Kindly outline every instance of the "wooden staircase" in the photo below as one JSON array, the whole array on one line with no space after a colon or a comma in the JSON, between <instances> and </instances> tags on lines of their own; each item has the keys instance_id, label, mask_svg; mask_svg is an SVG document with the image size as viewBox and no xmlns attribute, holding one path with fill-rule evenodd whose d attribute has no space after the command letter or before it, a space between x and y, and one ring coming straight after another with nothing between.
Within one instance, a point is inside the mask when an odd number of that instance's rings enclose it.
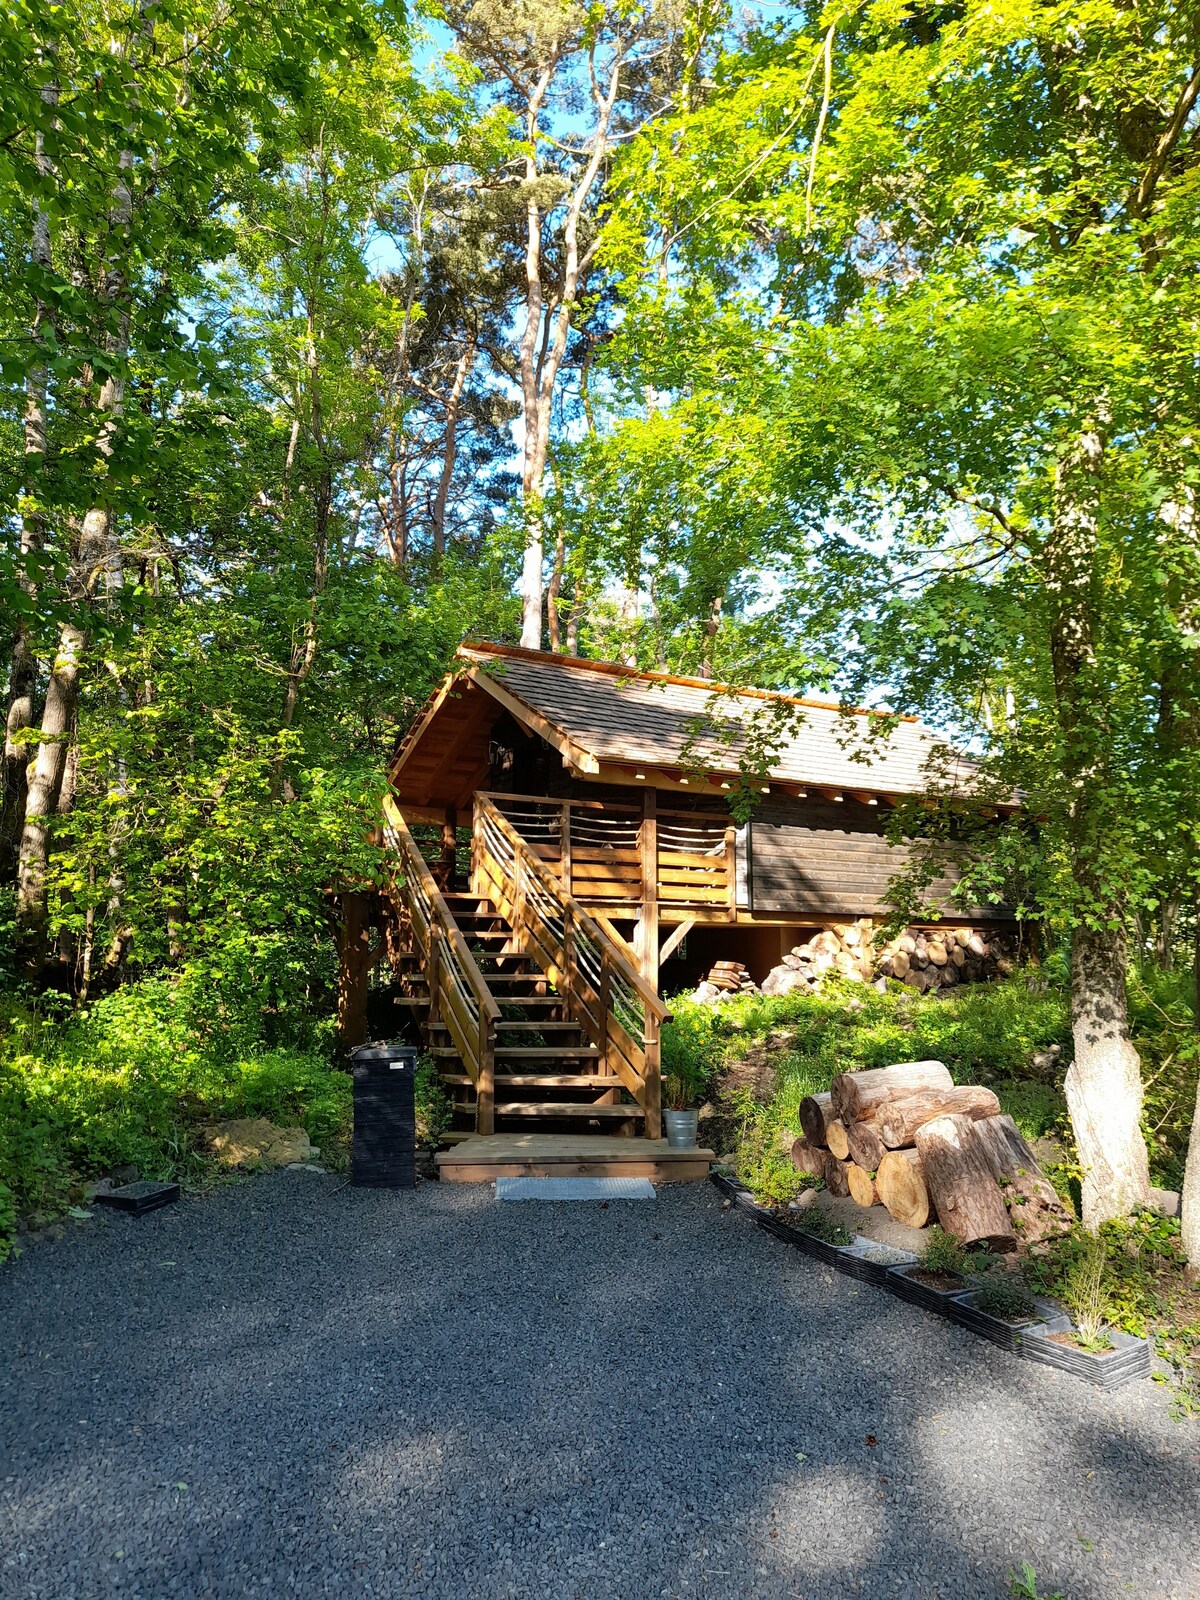
<instances>
[{"instance_id":1,"label":"wooden staircase","mask_svg":"<svg viewBox=\"0 0 1200 1600\"><path fill-rule=\"evenodd\" d=\"M476 819L471 892L442 893L397 807L385 802L386 834L397 866L389 894L401 933L400 968L421 1033L455 1105L451 1136L536 1133L559 1135L661 1135L657 1034L667 1009L612 936L583 911L510 824L489 804Z\"/></svg>"},{"instance_id":2,"label":"wooden staircase","mask_svg":"<svg viewBox=\"0 0 1200 1600\"><path fill-rule=\"evenodd\" d=\"M485 896L462 893L443 896L500 1011L494 1026L493 1120L496 1130L555 1127L630 1132L644 1119L644 1111L624 1093L621 1079L606 1069L599 1047L589 1042L580 1023L571 1017L562 996L553 991L545 974L520 949L512 927L497 906ZM456 1122L474 1130L478 1120L478 1088L465 1068L446 1022L429 1020L423 1019L429 1054L439 1063L441 1080L452 1093Z\"/></svg>"}]
</instances>

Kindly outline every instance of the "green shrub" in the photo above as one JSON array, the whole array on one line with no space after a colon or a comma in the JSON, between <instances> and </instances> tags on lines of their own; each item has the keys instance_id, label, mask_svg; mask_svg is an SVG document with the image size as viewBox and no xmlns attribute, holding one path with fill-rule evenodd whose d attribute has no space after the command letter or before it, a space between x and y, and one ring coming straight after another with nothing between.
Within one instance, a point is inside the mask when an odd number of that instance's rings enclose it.
<instances>
[{"instance_id":1,"label":"green shrub","mask_svg":"<svg viewBox=\"0 0 1200 1600\"><path fill-rule=\"evenodd\" d=\"M831 1245L848 1246L853 1242L852 1236L846 1228L828 1211L816 1204L812 1204L802 1214L799 1224L800 1230Z\"/></svg>"},{"instance_id":2,"label":"green shrub","mask_svg":"<svg viewBox=\"0 0 1200 1600\"><path fill-rule=\"evenodd\" d=\"M734 1173L756 1199L766 1204L781 1205L793 1199L805 1188L816 1186L817 1181L811 1175L798 1173L791 1160L790 1150L782 1147L778 1133L767 1121L761 1120L750 1125L739 1142L734 1162Z\"/></svg>"},{"instance_id":3,"label":"green shrub","mask_svg":"<svg viewBox=\"0 0 1200 1600\"><path fill-rule=\"evenodd\" d=\"M206 1007L194 974L175 981L155 977L124 987L75 1017L12 1015L0 1054L0 1236L9 1237L18 1213L61 1213L84 1181L130 1163L151 1179L193 1175L202 1167L203 1124L212 1120L261 1116L283 1125L302 1125L328 1162L337 1164L350 1131L352 1087L348 1075L336 1069L313 1024L292 1032L299 1042L265 1044L261 1035L287 1036L278 1019L255 1039L247 1004L210 998Z\"/></svg>"},{"instance_id":4,"label":"green shrub","mask_svg":"<svg viewBox=\"0 0 1200 1600\"><path fill-rule=\"evenodd\" d=\"M423 1054L418 1061L415 1077L415 1097L416 1135L418 1144L431 1148L438 1148L452 1121L453 1105L450 1096L441 1082L435 1062Z\"/></svg>"},{"instance_id":5,"label":"green shrub","mask_svg":"<svg viewBox=\"0 0 1200 1600\"><path fill-rule=\"evenodd\" d=\"M929 1228L925 1244L919 1258L920 1267L931 1273L962 1275L968 1268L968 1253L955 1237L935 1224Z\"/></svg>"},{"instance_id":6,"label":"green shrub","mask_svg":"<svg viewBox=\"0 0 1200 1600\"><path fill-rule=\"evenodd\" d=\"M1012 1322L1028 1320L1035 1312L1034 1301L1023 1283L1018 1279L1006 1275L987 1279L980 1287L976 1296L976 1304L981 1311L988 1315Z\"/></svg>"}]
</instances>

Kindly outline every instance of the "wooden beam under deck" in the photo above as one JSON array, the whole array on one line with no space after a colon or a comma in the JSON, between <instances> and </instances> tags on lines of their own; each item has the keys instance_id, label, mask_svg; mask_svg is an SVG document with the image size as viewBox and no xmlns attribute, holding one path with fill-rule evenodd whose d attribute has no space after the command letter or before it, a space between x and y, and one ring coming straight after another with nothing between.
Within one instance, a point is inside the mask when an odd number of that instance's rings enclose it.
<instances>
[{"instance_id":1,"label":"wooden beam under deck","mask_svg":"<svg viewBox=\"0 0 1200 1600\"><path fill-rule=\"evenodd\" d=\"M608 1135L564 1135L508 1133L469 1137L435 1156L440 1178L452 1182L484 1182L508 1176L614 1176L647 1177L655 1181L697 1181L707 1178L714 1153L706 1148L680 1150L669 1147L665 1139L632 1138Z\"/></svg>"}]
</instances>

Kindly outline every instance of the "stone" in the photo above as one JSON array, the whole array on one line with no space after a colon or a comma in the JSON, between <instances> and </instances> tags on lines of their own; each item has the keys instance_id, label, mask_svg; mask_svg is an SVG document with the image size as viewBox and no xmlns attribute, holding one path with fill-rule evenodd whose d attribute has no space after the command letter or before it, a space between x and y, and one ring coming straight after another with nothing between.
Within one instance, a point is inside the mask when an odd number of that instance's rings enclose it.
<instances>
[{"instance_id":1,"label":"stone","mask_svg":"<svg viewBox=\"0 0 1200 1600\"><path fill-rule=\"evenodd\" d=\"M228 1167L280 1166L306 1162L311 1158L312 1149L305 1131L298 1127L283 1129L264 1118L234 1119L216 1125L209 1131L209 1146L221 1164Z\"/></svg>"},{"instance_id":2,"label":"stone","mask_svg":"<svg viewBox=\"0 0 1200 1600\"><path fill-rule=\"evenodd\" d=\"M1180 1215L1181 1201L1180 1192L1160 1188L1150 1187L1150 1199L1151 1207L1165 1217L1174 1219Z\"/></svg>"}]
</instances>

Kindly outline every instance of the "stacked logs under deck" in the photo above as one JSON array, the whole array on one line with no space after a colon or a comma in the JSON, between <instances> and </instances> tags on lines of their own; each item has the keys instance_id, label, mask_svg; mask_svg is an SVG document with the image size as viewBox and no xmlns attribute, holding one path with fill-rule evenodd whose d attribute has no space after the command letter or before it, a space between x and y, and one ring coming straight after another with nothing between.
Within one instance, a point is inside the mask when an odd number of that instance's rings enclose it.
<instances>
[{"instance_id":1,"label":"stacked logs under deck","mask_svg":"<svg viewBox=\"0 0 1200 1600\"><path fill-rule=\"evenodd\" d=\"M920 1061L842 1074L834 1079L829 1092L804 1099L799 1110L804 1136L793 1143L792 1160L798 1170L821 1178L832 1195L850 1196L864 1207L882 1203L896 1220L918 1229L935 1220L962 1243L1007 1252L1065 1231L1071 1219L1061 1199L1044 1175L1034 1153L990 1089L978 1085L956 1086L944 1063Z\"/></svg>"}]
</instances>

